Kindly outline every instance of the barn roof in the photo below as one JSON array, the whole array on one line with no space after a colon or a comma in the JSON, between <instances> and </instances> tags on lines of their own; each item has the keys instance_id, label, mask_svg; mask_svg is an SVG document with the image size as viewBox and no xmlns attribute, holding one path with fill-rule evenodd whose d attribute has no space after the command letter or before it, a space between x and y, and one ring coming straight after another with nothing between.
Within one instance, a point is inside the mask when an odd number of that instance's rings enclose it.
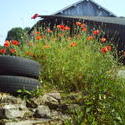
<instances>
[{"instance_id":1,"label":"barn roof","mask_svg":"<svg viewBox=\"0 0 125 125\"><path fill-rule=\"evenodd\" d=\"M50 16L46 15L48 16L45 15L44 16L40 16L40 17L46 19L44 18L49 18L47 19L51 18L52 19L56 18L60 18L64 19L62 18L71 19L79 19L92 21L104 23L108 23L121 25L125 25L125 17L106 17L92 16L72 16L58 15L48 15Z\"/></svg>"},{"instance_id":2,"label":"barn roof","mask_svg":"<svg viewBox=\"0 0 125 125\"><path fill-rule=\"evenodd\" d=\"M101 11L108 13L109 16L116 17L116 15L110 11L100 5L92 0L81 0L68 6L58 11L51 15L61 15L59 14L63 15L64 13L64 11L68 11L70 9L74 9L80 4L90 3L94 5L95 7ZM84 7L85 7L85 6L84 5Z\"/></svg>"}]
</instances>

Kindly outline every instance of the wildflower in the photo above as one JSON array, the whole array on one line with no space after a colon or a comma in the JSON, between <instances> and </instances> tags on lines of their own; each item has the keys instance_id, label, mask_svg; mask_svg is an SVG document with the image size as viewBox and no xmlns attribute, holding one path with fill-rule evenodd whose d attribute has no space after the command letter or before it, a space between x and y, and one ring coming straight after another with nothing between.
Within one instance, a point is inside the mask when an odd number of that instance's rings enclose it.
<instances>
[{"instance_id":1,"label":"wildflower","mask_svg":"<svg viewBox=\"0 0 125 125\"><path fill-rule=\"evenodd\" d=\"M33 56L33 53L28 51L24 53L29 56Z\"/></svg>"},{"instance_id":2,"label":"wildflower","mask_svg":"<svg viewBox=\"0 0 125 125\"><path fill-rule=\"evenodd\" d=\"M65 25L64 30L70 30L70 27L66 26Z\"/></svg>"},{"instance_id":3,"label":"wildflower","mask_svg":"<svg viewBox=\"0 0 125 125\"><path fill-rule=\"evenodd\" d=\"M93 36L89 36L88 35L87 40L91 40L95 38Z\"/></svg>"},{"instance_id":4,"label":"wildflower","mask_svg":"<svg viewBox=\"0 0 125 125\"><path fill-rule=\"evenodd\" d=\"M112 47L110 46L106 46L106 47L110 52L112 49Z\"/></svg>"},{"instance_id":5,"label":"wildflower","mask_svg":"<svg viewBox=\"0 0 125 125\"><path fill-rule=\"evenodd\" d=\"M77 22L75 23L77 26L81 26L81 22Z\"/></svg>"},{"instance_id":6,"label":"wildflower","mask_svg":"<svg viewBox=\"0 0 125 125\"><path fill-rule=\"evenodd\" d=\"M101 48L101 52L104 53L108 52L108 50L105 46L104 48Z\"/></svg>"},{"instance_id":7,"label":"wildflower","mask_svg":"<svg viewBox=\"0 0 125 125\"><path fill-rule=\"evenodd\" d=\"M85 28L80 29L83 31L87 31L87 28L83 27Z\"/></svg>"},{"instance_id":8,"label":"wildflower","mask_svg":"<svg viewBox=\"0 0 125 125\"><path fill-rule=\"evenodd\" d=\"M57 25L57 28L62 29L64 29L65 26L63 25Z\"/></svg>"},{"instance_id":9,"label":"wildflower","mask_svg":"<svg viewBox=\"0 0 125 125\"><path fill-rule=\"evenodd\" d=\"M10 42L8 40L6 41L5 41L4 45L5 47L9 47L10 46Z\"/></svg>"},{"instance_id":10,"label":"wildflower","mask_svg":"<svg viewBox=\"0 0 125 125\"><path fill-rule=\"evenodd\" d=\"M78 45L77 44L76 42L72 42L71 44L70 42L70 47L74 47Z\"/></svg>"},{"instance_id":11,"label":"wildflower","mask_svg":"<svg viewBox=\"0 0 125 125\"><path fill-rule=\"evenodd\" d=\"M107 41L106 38L102 38L99 40L103 43L105 43Z\"/></svg>"},{"instance_id":12,"label":"wildflower","mask_svg":"<svg viewBox=\"0 0 125 125\"><path fill-rule=\"evenodd\" d=\"M108 52L109 50L110 52L112 48L110 47L112 46L106 46L103 48L101 48L101 52L104 53Z\"/></svg>"},{"instance_id":13,"label":"wildflower","mask_svg":"<svg viewBox=\"0 0 125 125\"><path fill-rule=\"evenodd\" d=\"M6 49L0 49L0 53L5 54L6 53Z\"/></svg>"},{"instance_id":14,"label":"wildflower","mask_svg":"<svg viewBox=\"0 0 125 125\"><path fill-rule=\"evenodd\" d=\"M38 40L42 39L42 36L36 36L35 39Z\"/></svg>"},{"instance_id":15,"label":"wildflower","mask_svg":"<svg viewBox=\"0 0 125 125\"><path fill-rule=\"evenodd\" d=\"M35 34L40 34L40 32L35 32Z\"/></svg>"},{"instance_id":16,"label":"wildflower","mask_svg":"<svg viewBox=\"0 0 125 125\"><path fill-rule=\"evenodd\" d=\"M14 48L10 49L11 54L12 53L16 53L16 49L12 49Z\"/></svg>"},{"instance_id":17,"label":"wildflower","mask_svg":"<svg viewBox=\"0 0 125 125\"><path fill-rule=\"evenodd\" d=\"M52 33L52 30L48 28L47 31L48 33Z\"/></svg>"},{"instance_id":18,"label":"wildflower","mask_svg":"<svg viewBox=\"0 0 125 125\"><path fill-rule=\"evenodd\" d=\"M34 14L31 18L31 19L35 19L41 15L38 14Z\"/></svg>"},{"instance_id":19,"label":"wildflower","mask_svg":"<svg viewBox=\"0 0 125 125\"><path fill-rule=\"evenodd\" d=\"M92 31L93 34L96 35L100 34L100 30L96 30Z\"/></svg>"},{"instance_id":20,"label":"wildflower","mask_svg":"<svg viewBox=\"0 0 125 125\"><path fill-rule=\"evenodd\" d=\"M44 45L43 48L52 48L48 45Z\"/></svg>"},{"instance_id":21,"label":"wildflower","mask_svg":"<svg viewBox=\"0 0 125 125\"><path fill-rule=\"evenodd\" d=\"M11 43L14 45L20 45L20 42L16 40L12 40Z\"/></svg>"},{"instance_id":22,"label":"wildflower","mask_svg":"<svg viewBox=\"0 0 125 125\"><path fill-rule=\"evenodd\" d=\"M79 26L82 28L86 28L86 24L83 23Z\"/></svg>"}]
</instances>

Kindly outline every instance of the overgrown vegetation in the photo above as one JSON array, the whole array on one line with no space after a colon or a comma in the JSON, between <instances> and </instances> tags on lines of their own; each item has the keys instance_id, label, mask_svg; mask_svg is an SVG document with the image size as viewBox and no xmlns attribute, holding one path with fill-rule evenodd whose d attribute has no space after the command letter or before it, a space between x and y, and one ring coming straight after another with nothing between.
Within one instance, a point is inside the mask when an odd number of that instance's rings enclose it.
<instances>
[{"instance_id":1,"label":"overgrown vegetation","mask_svg":"<svg viewBox=\"0 0 125 125\"><path fill-rule=\"evenodd\" d=\"M46 85L53 86L54 89L60 90L67 94L71 92L81 92L80 98L76 103L83 106L81 108L75 111L72 116L72 120L65 122L65 125L124 125L125 121L124 116L125 118L125 98L124 96L125 92L124 88L125 80L117 78L115 74L115 70L122 65L117 61L117 58L114 58L114 54L116 55L115 47L105 38L101 35L103 31L97 30L92 30L91 35L87 31L87 25L77 22L75 26L79 28L80 32L72 37L69 36L70 27L62 25L57 25L55 33L49 29L44 30L46 31L34 32L33 39L25 43L19 47L14 45L13 47L16 51L12 53L20 56L32 59L38 61L41 65L42 70L39 79L43 81L41 86ZM5 45L4 49L8 49L9 45L3 44ZM12 44L12 42L9 43Z\"/></svg>"}]
</instances>

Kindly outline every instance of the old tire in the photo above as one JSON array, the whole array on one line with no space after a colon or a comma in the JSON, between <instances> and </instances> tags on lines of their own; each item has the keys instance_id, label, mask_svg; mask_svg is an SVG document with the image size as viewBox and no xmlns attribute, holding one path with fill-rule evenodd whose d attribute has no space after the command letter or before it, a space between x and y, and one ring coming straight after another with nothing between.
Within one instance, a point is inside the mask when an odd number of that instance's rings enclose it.
<instances>
[{"instance_id":1,"label":"old tire","mask_svg":"<svg viewBox=\"0 0 125 125\"><path fill-rule=\"evenodd\" d=\"M5 55L7 56L0 56L0 75L7 75L20 76L24 76L34 78L38 78L39 76L40 68L40 64L35 61L28 59L20 57L14 56L9 56Z\"/></svg>"},{"instance_id":2,"label":"old tire","mask_svg":"<svg viewBox=\"0 0 125 125\"><path fill-rule=\"evenodd\" d=\"M18 91L16 90L24 89L29 91L33 91L37 89L38 88L40 84L38 80L26 77L16 76L11 76L1 75L0 78L0 91L4 92L15 93Z\"/></svg>"}]
</instances>

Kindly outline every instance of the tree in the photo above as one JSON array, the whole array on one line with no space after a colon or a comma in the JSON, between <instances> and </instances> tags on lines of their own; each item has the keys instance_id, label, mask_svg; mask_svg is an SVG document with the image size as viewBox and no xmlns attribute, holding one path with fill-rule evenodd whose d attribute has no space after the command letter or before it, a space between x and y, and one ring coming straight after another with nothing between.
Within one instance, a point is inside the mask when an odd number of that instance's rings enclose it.
<instances>
[{"instance_id":1,"label":"tree","mask_svg":"<svg viewBox=\"0 0 125 125\"><path fill-rule=\"evenodd\" d=\"M22 42L23 42L23 41L27 34L30 29L31 28L27 27L23 29L20 27L15 27L17 28L13 28L9 31L8 32L6 40L16 40Z\"/></svg>"}]
</instances>

